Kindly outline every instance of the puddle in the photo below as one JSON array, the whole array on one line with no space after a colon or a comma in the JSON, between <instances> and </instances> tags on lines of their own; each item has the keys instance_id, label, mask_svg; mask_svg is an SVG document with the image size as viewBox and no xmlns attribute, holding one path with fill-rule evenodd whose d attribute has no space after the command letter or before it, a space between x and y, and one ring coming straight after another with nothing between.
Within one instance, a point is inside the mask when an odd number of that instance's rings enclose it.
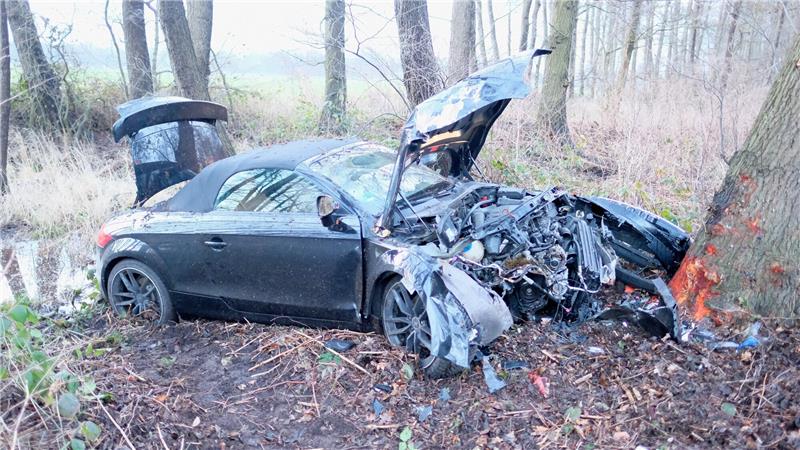
<instances>
[{"instance_id":1,"label":"puddle","mask_svg":"<svg viewBox=\"0 0 800 450\"><path fill-rule=\"evenodd\" d=\"M5 241L0 246L0 303L12 301L16 295L23 295L38 303L54 303L71 302L75 296L76 291L83 290L90 284L86 275L90 267L90 260L81 249L70 248L69 243L38 240Z\"/></svg>"}]
</instances>

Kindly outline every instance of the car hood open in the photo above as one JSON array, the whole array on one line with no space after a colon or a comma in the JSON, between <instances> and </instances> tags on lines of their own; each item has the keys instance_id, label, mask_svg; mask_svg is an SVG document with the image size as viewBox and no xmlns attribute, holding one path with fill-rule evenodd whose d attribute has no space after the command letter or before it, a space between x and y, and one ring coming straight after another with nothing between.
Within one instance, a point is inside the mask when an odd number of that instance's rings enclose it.
<instances>
[{"instance_id":1,"label":"car hood open","mask_svg":"<svg viewBox=\"0 0 800 450\"><path fill-rule=\"evenodd\" d=\"M484 143L493 124L502 113L511 99L525 98L530 94L529 76L531 63L534 57L550 54L551 50L537 49L505 59L476 72L419 104L412 112L403 129L384 210L378 222L378 229L389 230L392 213L404 170L410 164L418 160L420 156L445 150L450 152L451 161L449 175L457 177L467 176Z\"/></svg>"},{"instance_id":2,"label":"car hood open","mask_svg":"<svg viewBox=\"0 0 800 450\"><path fill-rule=\"evenodd\" d=\"M117 107L120 117L111 128L116 142L126 136L129 138L137 188L136 205L140 204L156 193L172 185L190 179L204 167L229 155L225 148L215 127L216 120L228 120L226 107L215 103L178 97L142 97L125 103Z\"/></svg>"}]
</instances>

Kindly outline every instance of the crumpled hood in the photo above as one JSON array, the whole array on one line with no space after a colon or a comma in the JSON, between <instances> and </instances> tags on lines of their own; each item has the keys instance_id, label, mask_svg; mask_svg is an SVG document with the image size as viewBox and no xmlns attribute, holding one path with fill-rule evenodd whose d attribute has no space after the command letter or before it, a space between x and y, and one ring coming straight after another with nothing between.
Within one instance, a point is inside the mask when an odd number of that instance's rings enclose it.
<instances>
[{"instance_id":1,"label":"crumpled hood","mask_svg":"<svg viewBox=\"0 0 800 450\"><path fill-rule=\"evenodd\" d=\"M388 230L391 214L405 167L423 155L448 150L452 159L449 175L459 177L467 176L484 143L493 124L511 100L527 97L531 90L528 82L531 63L534 57L550 54L550 50L539 49L534 51L528 51L496 63L472 74L450 87L419 104L412 112L403 129L396 162L383 214L379 220L378 227Z\"/></svg>"}]
</instances>

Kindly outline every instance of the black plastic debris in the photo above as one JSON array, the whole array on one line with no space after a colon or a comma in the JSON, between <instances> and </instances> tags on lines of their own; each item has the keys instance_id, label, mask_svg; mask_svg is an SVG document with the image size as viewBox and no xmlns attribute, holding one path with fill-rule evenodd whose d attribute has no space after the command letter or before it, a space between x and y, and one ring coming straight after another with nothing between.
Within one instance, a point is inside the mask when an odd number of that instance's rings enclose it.
<instances>
[{"instance_id":1,"label":"black plastic debris","mask_svg":"<svg viewBox=\"0 0 800 450\"><path fill-rule=\"evenodd\" d=\"M372 406L377 419L380 416L385 409L381 402L377 399L373 399Z\"/></svg>"},{"instance_id":2,"label":"black plastic debris","mask_svg":"<svg viewBox=\"0 0 800 450\"><path fill-rule=\"evenodd\" d=\"M376 383L373 387L375 390L380 391L386 393L391 393L393 390L392 386L391 386L387 384L380 383Z\"/></svg>"},{"instance_id":3,"label":"black plastic debris","mask_svg":"<svg viewBox=\"0 0 800 450\"><path fill-rule=\"evenodd\" d=\"M530 368L529 364L525 361L519 360L506 360L501 363L501 368L507 371L511 370L528 369Z\"/></svg>"},{"instance_id":4,"label":"black plastic debris","mask_svg":"<svg viewBox=\"0 0 800 450\"><path fill-rule=\"evenodd\" d=\"M326 348L333 350L337 352L345 352L353 348L356 344L352 341L337 339L332 339L324 342Z\"/></svg>"},{"instance_id":5,"label":"black plastic debris","mask_svg":"<svg viewBox=\"0 0 800 450\"><path fill-rule=\"evenodd\" d=\"M432 413L432 408L431 404L426 406L417 408L418 417L418 421L421 423L428 419Z\"/></svg>"},{"instance_id":6,"label":"black plastic debris","mask_svg":"<svg viewBox=\"0 0 800 450\"><path fill-rule=\"evenodd\" d=\"M649 298L643 299L630 300L608 308L595 316L594 320L621 320L639 326L652 336L660 338L668 335L676 340L680 340L680 332L681 326L676 303L669 289L662 279L658 278L651 281L659 294L661 300L658 305L653 305Z\"/></svg>"},{"instance_id":7,"label":"black plastic debris","mask_svg":"<svg viewBox=\"0 0 800 450\"><path fill-rule=\"evenodd\" d=\"M501 379L497 375L487 356L483 356L482 361L482 366L484 377L488 390L490 394L494 393L505 387L506 383Z\"/></svg>"}]
</instances>

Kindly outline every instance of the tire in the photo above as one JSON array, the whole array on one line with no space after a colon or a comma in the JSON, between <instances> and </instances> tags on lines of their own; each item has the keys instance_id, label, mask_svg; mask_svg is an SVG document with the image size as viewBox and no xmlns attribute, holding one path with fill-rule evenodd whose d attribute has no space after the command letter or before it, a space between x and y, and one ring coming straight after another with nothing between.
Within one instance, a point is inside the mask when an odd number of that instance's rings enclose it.
<instances>
[{"instance_id":1,"label":"tire","mask_svg":"<svg viewBox=\"0 0 800 450\"><path fill-rule=\"evenodd\" d=\"M132 259L124 259L116 264L112 269L108 278L106 290L109 303L113 311L121 317L131 316L143 318L159 325L175 322L177 318L167 289L160 276L152 269L142 262Z\"/></svg>"},{"instance_id":2,"label":"tire","mask_svg":"<svg viewBox=\"0 0 800 450\"><path fill-rule=\"evenodd\" d=\"M397 347L402 347L411 352L417 353L420 358L419 362L420 368L426 377L434 379L443 378L455 375L461 371L459 367L447 360L430 354L430 327L427 322L427 314L424 303L417 293L411 295L398 278L389 282L384 289L380 310L380 328L390 345Z\"/></svg>"}]
</instances>

